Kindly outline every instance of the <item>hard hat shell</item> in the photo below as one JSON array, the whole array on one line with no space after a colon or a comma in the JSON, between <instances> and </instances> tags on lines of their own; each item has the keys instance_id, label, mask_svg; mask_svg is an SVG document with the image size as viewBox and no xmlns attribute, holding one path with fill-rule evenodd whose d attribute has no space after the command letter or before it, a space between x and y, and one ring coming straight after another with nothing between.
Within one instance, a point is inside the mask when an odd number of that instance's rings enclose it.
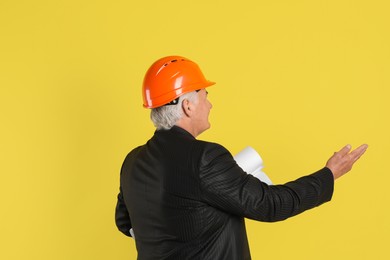
<instances>
[{"instance_id":1,"label":"hard hat shell","mask_svg":"<svg viewBox=\"0 0 390 260\"><path fill-rule=\"evenodd\" d=\"M206 80L198 65L194 62L182 56L168 56L155 61L148 70L144 78L142 91L143 97L143 106L146 108L155 108L166 104L186 93L211 86L216 83Z\"/></svg>"}]
</instances>

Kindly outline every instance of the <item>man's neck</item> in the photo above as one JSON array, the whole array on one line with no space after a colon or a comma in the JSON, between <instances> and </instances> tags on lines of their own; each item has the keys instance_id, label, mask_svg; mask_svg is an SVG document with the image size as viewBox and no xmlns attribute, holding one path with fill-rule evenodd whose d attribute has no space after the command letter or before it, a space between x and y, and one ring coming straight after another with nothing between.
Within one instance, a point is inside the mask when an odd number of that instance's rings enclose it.
<instances>
[{"instance_id":1,"label":"man's neck","mask_svg":"<svg viewBox=\"0 0 390 260\"><path fill-rule=\"evenodd\" d=\"M177 126L185 130L190 133L190 134L196 138L198 134L195 127L193 126L192 125L190 121L185 119L181 119L176 123L176 127Z\"/></svg>"}]
</instances>

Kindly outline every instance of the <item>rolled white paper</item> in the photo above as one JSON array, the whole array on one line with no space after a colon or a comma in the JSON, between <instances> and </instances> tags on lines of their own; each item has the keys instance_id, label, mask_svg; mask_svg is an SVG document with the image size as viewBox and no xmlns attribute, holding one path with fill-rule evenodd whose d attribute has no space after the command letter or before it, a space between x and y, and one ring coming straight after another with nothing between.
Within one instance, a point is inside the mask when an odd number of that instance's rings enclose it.
<instances>
[{"instance_id":1,"label":"rolled white paper","mask_svg":"<svg viewBox=\"0 0 390 260\"><path fill-rule=\"evenodd\" d=\"M249 146L248 146L234 156L234 158L239 166L247 173L252 175L257 178L263 182L267 183L268 185L272 185L272 182L268 176L263 172L262 171L263 165L263 161L261 157L256 151L256 150Z\"/></svg>"},{"instance_id":2,"label":"rolled white paper","mask_svg":"<svg viewBox=\"0 0 390 260\"><path fill-rule=\"evenodd\" d=\"M257 171L253 173L251 173L253 176L265 183L269 185L273 185L272 181L270 179L263 171L259 170L260 171Z\"/></svg>"},{"instance_id":3,"label":"rolled white paper","mask_svg":"<svg viewBox=\"0 0 390 260\"><path fill-rule=\"evenodd\" d=\"M130 232L132 238L135 239L135 237L134 233L133 228L130 228L129 232Z\"/></svg>"}]
</instances>

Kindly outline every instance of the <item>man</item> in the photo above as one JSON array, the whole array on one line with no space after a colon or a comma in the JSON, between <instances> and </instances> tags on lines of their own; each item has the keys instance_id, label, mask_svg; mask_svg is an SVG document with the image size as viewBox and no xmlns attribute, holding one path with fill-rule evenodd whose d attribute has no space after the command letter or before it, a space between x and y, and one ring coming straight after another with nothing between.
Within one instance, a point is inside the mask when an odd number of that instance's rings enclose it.
<instances>
[{"instance_id":1,"label":"man","mask_svg":"<svg viewBox=\"0 0 390 260\"><path fill-rule=\"evenodd\" d=\"M127 156L121 169L120 188L116 210L116 225L126 236L134 236L139 259L210 259L214 260L221 259L236 260L251 259L246 232L244 218L270 222L284 220L332 199L334 180L351 170L354 163L367 149L367 145L363 145L350 153L351 147L347 145L329 159L324 168L312 174L282 185L269 186L251 175L245 173L237 164L230 153L222 145L198 140L195 138L210 127L208 116L212 106L207 97L206 88L216 83L206 80L197 64L186 58L178 56L169 56L156 61L146 73L143 86L144 107L151 108L151 118L156 128L154 135L146 144L131 151Z\"/></svg>"}]
</instances>

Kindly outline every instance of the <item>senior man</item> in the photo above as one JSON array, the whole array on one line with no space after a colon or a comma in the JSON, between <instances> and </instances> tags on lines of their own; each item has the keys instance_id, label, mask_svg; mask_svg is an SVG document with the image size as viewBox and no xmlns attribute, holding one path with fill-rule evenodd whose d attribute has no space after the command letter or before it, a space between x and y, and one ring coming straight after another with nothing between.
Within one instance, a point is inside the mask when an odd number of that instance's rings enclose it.
<instances>
[{"instance_id":1,"label":"senior man","mask_svg":"<svg viewBox=\"0 0 390 260\"><path fill-rule=\"evenodd\" d=\"M121 169L120 186L116 210L116 225L126 236L134 236L139 259L189 259L216 260L220 259L235 260L251 259L244 218L268 222L280 221L298 214L331 200L335 180L349 171L367 148L365 144L353 151L348 144L329 159L324 167L316 172L285 184L269 186L251 175L247 174L239 167L229 151L220 144L197 140L196 137L210 127L208 117L212 105L208 99L206 88L216 83L206 80L196 63L184 57L170 56L157 60L146 73L143 86L144 107L151 109L151 118L156 128L154 135L147 143L132 150L125 159Z\"/></svg>"}]
</instances>

